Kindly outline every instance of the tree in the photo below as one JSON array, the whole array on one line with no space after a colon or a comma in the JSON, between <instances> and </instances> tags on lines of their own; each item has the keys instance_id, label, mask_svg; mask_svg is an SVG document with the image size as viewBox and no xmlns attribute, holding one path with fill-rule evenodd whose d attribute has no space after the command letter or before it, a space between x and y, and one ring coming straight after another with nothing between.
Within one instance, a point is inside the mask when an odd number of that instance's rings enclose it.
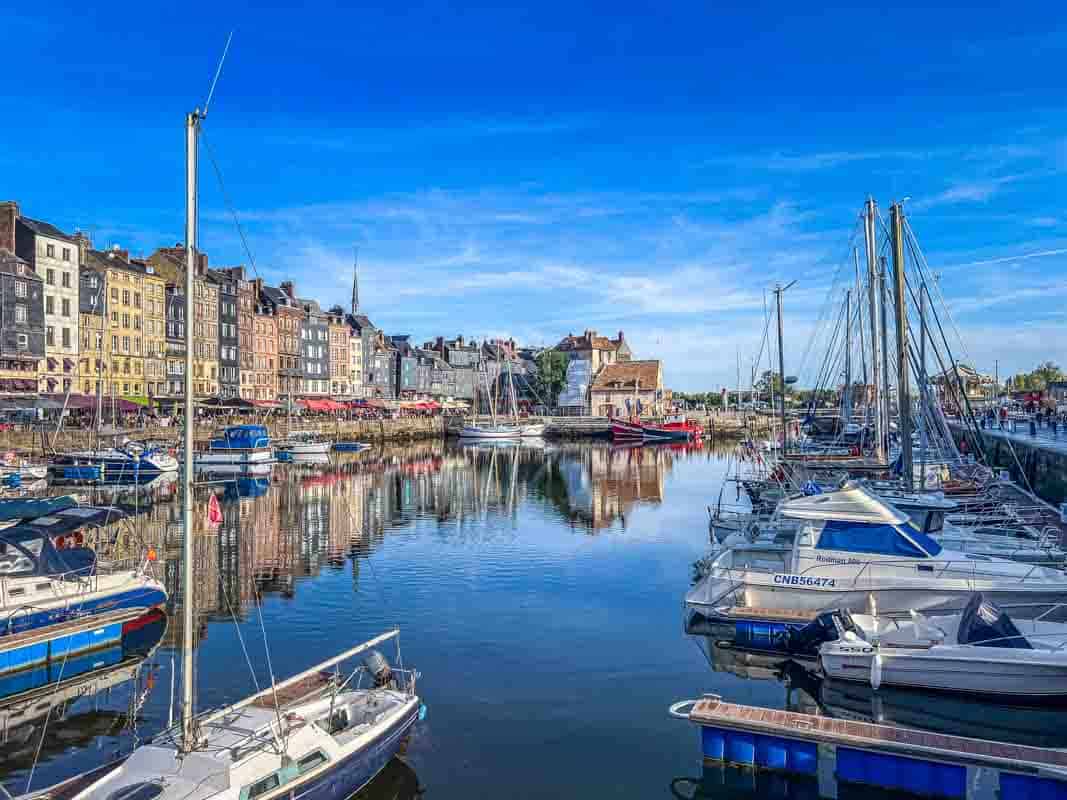
<instances>
[{"instance_id":1,"label":"tree","mask_svg":"<svg viewBox=\"0 0 1067 800\"><path fill-rule=\"evenodd\" d=\"M1053 362L1047 361L1038 365L1038 367L1030 373L1032 389L1043 390L1047 388L1050 382L1060 381L1064 379L1064 372Z\"/></svg>"},{"instance_id":2,"label":"tree","mask_svg":"<svg viewBox=\"0 0 1067 800\"><path fill-rule=\"evenodd\" d=\"M773 390L774 395L781 395L781 380L779 375L776 371L770 370L766 370L761 375L755 386L756 390L763 394Z\"/></svg>"},{"instance_id":3,"label":"tree","mask_svg":"<svg viewBox=\"0 0 1067 800\"><path fill-rule=\"evenodd\" d=\"M569 359L566 354L556 350L546 349L536 356L537 371L531 382L532 387L540 401L550 408L555 408L559 395L566 386L566 378Z\"/></svg>"}]
</instances>

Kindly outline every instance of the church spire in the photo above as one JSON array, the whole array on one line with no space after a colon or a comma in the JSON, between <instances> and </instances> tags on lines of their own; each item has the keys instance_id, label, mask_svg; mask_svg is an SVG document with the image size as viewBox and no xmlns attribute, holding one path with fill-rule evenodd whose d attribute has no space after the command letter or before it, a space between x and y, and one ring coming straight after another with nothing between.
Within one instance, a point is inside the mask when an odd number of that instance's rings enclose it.
<instances>
[{"instance_id":1,"label":"church spire","mask_svg":"<svg viewBox=\"0 0 1067 800\"><path fill-rule=\"evenodd\" d=\"M355 317L359 312L358 270L358 246L355 250L353 274L352 292L351 299L351 314Z\"/></svg>"}]
</instances>

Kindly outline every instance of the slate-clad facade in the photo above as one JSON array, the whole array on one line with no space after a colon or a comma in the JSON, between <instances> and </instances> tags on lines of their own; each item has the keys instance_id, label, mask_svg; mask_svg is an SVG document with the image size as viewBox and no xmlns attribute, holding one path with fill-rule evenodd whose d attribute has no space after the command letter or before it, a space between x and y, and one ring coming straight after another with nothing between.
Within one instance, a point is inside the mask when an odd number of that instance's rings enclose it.
<instances>
[{"instance_id":1,"label":"slate-clad facade","mask_svg":"<svg viewBox=\"0 0 1067 800\"><path fill-rule=\"evenodd\" d=\"M303 381L303 394L309 396L324 396L329 394L330 388L329 349L329 319L315 300L300 300L299 303L304 312L300 327L300 362Z\"/></svg>"},{"instance_id":2,"label":"slate-clad facade","mask_svg":"<svg viewBox=\"0 0 1067 800\"><path fill-rule=\"evenodd\" d=\"M30 267L26 261L7 251L0 250L0 392L32 394L37 392L37 364L45 355L44 304L43 281Z\"/></svg>"},{"instance_id":3,"label":"slate-clad facade","mask_svg":"<svg viewBox=\"0 0 1067 800\"><path fill-rule=\"evenodd\" d=\"M240 349L238 301L238 277L228 270L208 269L206 277L218 287L218 316L219 390L219 397L225 400L240 397Z\"/></svg>"}]
</instances>

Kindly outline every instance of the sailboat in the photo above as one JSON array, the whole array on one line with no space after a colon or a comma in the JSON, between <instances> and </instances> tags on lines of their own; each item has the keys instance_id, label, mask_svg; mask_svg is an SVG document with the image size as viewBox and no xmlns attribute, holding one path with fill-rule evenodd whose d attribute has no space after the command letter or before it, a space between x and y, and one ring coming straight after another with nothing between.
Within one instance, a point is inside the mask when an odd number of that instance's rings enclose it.
<instances>
[{"instance_id":1,"label":"sailboat","mask_svg":"<svg viewBox=\"0 0 1067 800\"><path fill-rule=\"evenodd\" d=\"M75 800L112 800L119 797L146 800L272 800L299 796L305 800L343 800L365 786L391 759L425 709L415 691L416 671L393 668L375 648L390 640L398 641L398 629L391 630L238 702L200 716L194 710L195 667L192 644L195 635L192 515L193 481L193 426L191 325L186 328L185 410L183 495L182 646L182 722L140 746L121 762L104 765L50 788L23 797ZM186 319L191 319L196 250L196 160L199 129L207 111L187 115ZM365 662L349 675L325 671L359 655Z\"/></svg>"},{"instance_id":2,"label":"sailboat","mask_svg":"<svg viewBox=\"0 0 1067 800\"><path fill-rule=\"evenodd\" d=\"M487 425L481 425L476 422L462 426L459 438L471 440L516 440L522 437L521 429L517 423L503 423L498 420L496 398L495 393L489 384L488 371L483 368L483 376L490 407L491 424Z\"/></svg>"}]
</instances>

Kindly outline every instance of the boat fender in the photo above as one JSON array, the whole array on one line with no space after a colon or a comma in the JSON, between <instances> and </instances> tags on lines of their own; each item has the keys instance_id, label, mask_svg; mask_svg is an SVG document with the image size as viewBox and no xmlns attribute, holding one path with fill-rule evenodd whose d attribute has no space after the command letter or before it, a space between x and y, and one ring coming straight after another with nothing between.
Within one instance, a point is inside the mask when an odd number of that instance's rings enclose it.
<instances>
[{"instance_id":1,"label":"boat fender","mask_svg":"<svg viewBox=\"0 0 1067 800\"><path fill-rule=\"evenodd\" d=\"M880 688L882 681L882 661L880 653L875 653L871 661L870 676L870 682L872 689L877 690Z\"/></svg>"},{"instance_id":2,"label":"boat fender","mask_svg":"<svg viewBox=\"0 0 1067 800\"><path fill-rule=\"evenodd\" d=\"M418 717L419 721L424 721L427 715L428 710L425 704L420 704Z\"/></svg>"}]
</instances>

